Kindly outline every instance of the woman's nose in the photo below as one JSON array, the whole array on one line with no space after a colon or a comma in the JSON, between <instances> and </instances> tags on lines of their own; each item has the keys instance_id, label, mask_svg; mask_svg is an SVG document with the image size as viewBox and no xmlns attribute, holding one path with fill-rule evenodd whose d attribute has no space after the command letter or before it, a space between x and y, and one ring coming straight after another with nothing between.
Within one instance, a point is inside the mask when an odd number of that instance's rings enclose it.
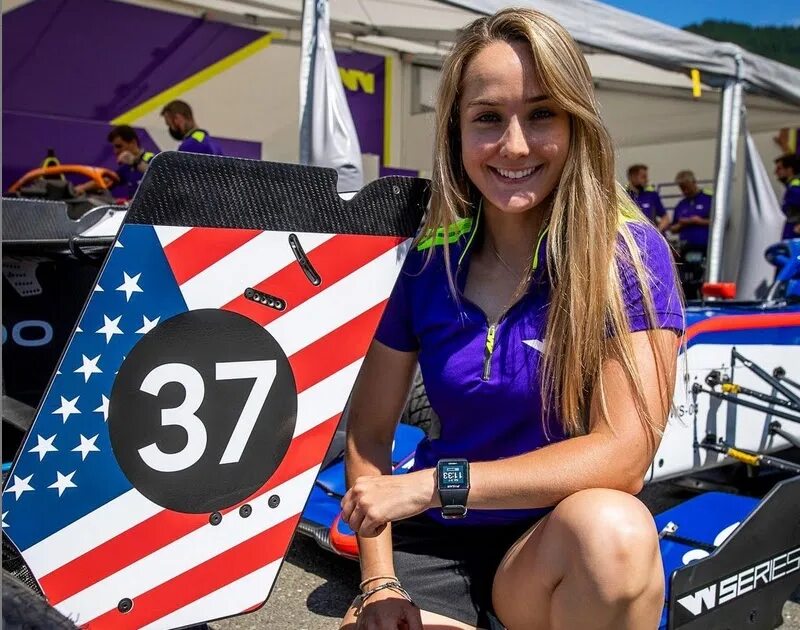
<instances>
[{"instance_id":1,"label":"woman's nose","mask_svg":"<svg viewBox=\"0 0 800 630\"><path fill-rule=\"evenodd\" d=\"M503 157L514 159L527 156L529 152L528 142L523 129L516 115L510 119L508 126L501 140L502 144L500 152Z\"/></svg>"}]
</instances>

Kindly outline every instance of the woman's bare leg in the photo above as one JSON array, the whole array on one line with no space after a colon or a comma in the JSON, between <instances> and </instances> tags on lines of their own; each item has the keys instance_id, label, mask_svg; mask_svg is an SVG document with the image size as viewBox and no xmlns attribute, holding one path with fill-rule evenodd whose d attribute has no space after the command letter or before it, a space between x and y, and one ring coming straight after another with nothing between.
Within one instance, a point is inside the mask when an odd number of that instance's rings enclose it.
<instances>
[{"instance_id":1,"label":"woman's bare leg","mask_svg":"<svg viewBox=\"0 0 800 630\"><path fill-rule=\"evenodd\" d=\"M577 628L590 628L594 630L645 630L658 628L664 601L663 573L656 529L652 517L644 505L633 496L616 490L592 489L579 492L565 499L537 526L530 530L511 548L498 569L493 587L493 602L496 613L509 630L524 629L570 630Z\"/></svg>"},{"instance_id":2,"label":"woman's bare leg","mask_svg":"<svg viewBox=\"0 0 800 630\"><path fill-rule=\"evenodd\" d=\"M460 622L438 614L423 610L421 613L422 622L425 630L476 630L474 626ZM351 606L342 621L340 630L355 630L356 624L355 608Z\"/></svg>"}]
</instances>

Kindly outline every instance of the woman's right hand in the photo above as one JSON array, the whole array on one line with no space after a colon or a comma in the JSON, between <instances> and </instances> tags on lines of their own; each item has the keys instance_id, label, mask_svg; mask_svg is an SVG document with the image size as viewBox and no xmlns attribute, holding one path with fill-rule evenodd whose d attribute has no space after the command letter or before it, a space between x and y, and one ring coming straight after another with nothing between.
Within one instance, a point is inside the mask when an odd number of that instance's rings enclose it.
<instances>
[{"instance_id":1,"label":"woman's right hand","mask_svg":"<svg viewBox=\"0 0 800 630\"><path fill-rule=\"evenodd\" d=\"M370 596L364 604L356 618L356 630L423 630L420 611L414 604L390 589L386 589Z\"/></svg>"}]
</instances>

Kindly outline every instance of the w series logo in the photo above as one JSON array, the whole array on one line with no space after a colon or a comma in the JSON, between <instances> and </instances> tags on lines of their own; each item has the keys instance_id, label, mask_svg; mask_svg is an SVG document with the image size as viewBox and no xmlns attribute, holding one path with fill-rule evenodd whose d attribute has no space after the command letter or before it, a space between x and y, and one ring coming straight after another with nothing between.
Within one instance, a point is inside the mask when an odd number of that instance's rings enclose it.
<instances>
[{"instance_id":1,"label":"w series logo","mask_svg":"<svg viewBox=\"0 0 800 630\"><path fill-rule=\"evenodd\" d=\"M762 588L795 572L800 570L800 546L776 555L769 559L744 569L719 581L706 586L690 594L677 599L678 603L695 617L708 613L715 608L750 592Z\"/></svg>"}]
</instances>

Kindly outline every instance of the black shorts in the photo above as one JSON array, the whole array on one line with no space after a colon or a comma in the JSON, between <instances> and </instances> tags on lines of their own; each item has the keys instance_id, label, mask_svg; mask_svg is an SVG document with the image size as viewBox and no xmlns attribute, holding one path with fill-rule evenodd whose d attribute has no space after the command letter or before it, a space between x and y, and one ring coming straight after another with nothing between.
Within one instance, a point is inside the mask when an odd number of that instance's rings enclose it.
<instances>
[{"instance_id":1,"label":"black shorts","mask_svg":"<svg viewBox=\"0 0 800 630\"><path fill-rule=\"evenodd\" d=\"M504 628L494 615L492 607L492 585L497 568L510 548L536 521L500 526L449 526L441 524L423 514L392 524L395 573L419 608L481 628L498 629Z\"/></svg>"}]
</instances>

